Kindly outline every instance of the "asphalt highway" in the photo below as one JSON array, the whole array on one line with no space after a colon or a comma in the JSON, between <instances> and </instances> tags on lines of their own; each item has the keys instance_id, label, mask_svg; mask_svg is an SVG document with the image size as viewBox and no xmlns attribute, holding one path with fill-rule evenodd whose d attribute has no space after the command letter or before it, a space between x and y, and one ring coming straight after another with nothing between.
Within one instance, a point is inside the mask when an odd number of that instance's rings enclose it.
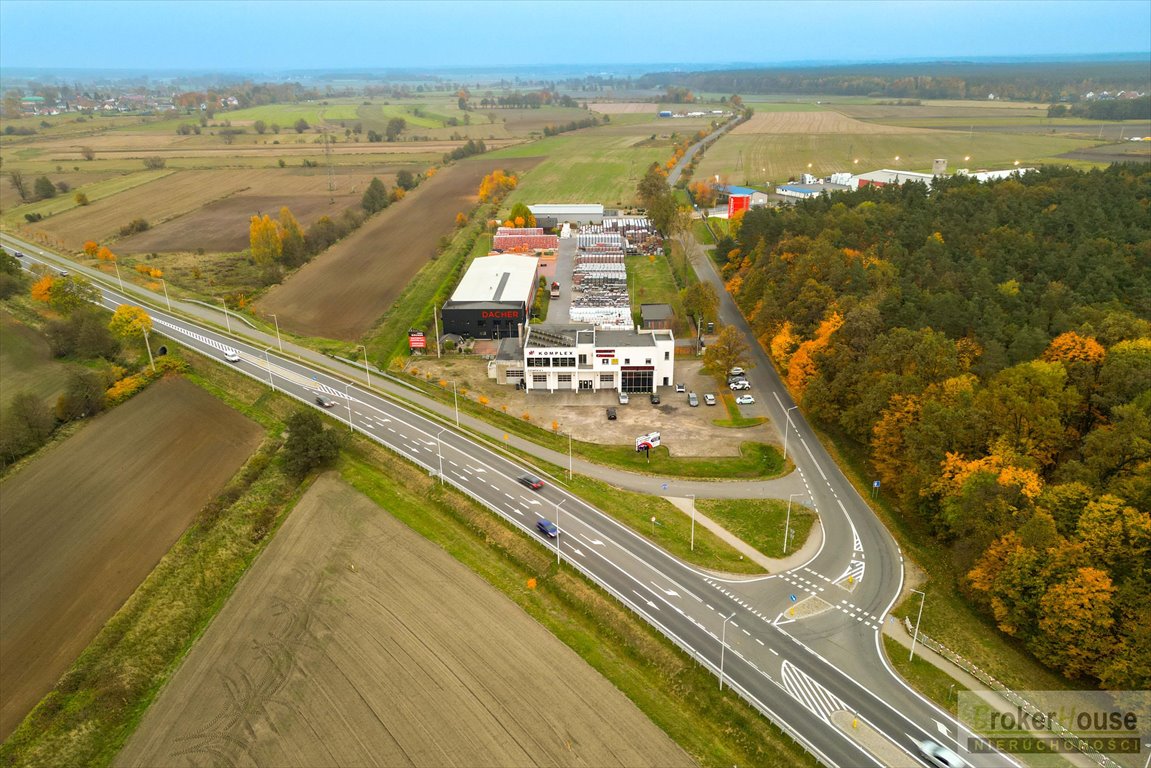
<instances>
[{"instance_id":1,"label":"asphalt highway","mask_svg":"<svg viewBox=\"0 0 1151 768\"><path fill-rule=\"evenodd\" d=\"M153 319L153 352L163 337L207 355L315 408L317 395L332 401L323 411L477 500L553 550L560 561L585 573L717 675L717 684L733 689L792 736L822 763L831 766L929 765L917 752L916 743L928 738L954 749L975 766L1016 765L1003 754L967 754L967 734L949 715L908 688L886 664L879 632L902 588L902 557L895 542L818 442L757 345L751 345L755 366L749 373L757 396L771 404L774 421L787 425L787 451L797 467L796 500L820 512L825 543L810 561L788 571L756 579L729 579L693 568L549 481L538 491L524 486L517 478L536 469L453 428L453 420L389 395L397 386L377 373L373 385L332 374L344 366L321 365L314 352L285 344L292 356L280 355L277 343L251 343L249 330L232 321L233 335L195 317L206 310L177 302L180 314L162 311L163 299L145 302L114 289L105 274L63 260L39 247L3 236L5 247L23 252L26 268L38 262L93 278L108 311L126 303L144 307ZM623 487L649 487L651 480L600 467L595 474ZM720 284L721 320L751 333ZM723 495L757 496L756 484L723 483ZM536 530L541 517L557 523L562 533L553 540ZM696 268L705 279L719 279L700 262ZM691 485L704 497L709 484L696 482ZM234 350L240 361L226 362L225 354ZM561 466L566 457L547 457Z\"/></svg>"}]
</instances>

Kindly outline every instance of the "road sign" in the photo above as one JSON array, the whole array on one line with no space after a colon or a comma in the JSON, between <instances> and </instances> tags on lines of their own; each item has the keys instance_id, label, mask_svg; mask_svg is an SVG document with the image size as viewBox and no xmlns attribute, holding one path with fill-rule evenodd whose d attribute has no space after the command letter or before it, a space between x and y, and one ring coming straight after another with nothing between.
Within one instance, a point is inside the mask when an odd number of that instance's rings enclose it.
<instances>
[{"instance_id":1,"label":"road sign","mask_svg":"<svg viewBox=\"0 0 1151 768\"><path fill-rule=\"evenodd\" d=\"M873 488L879 488L881 484L880 480L877 480L873 481Z\"/></svg>"},{"instance_id":2,"label":"road sign","mask_svg":"<svg viewBox=\"0 0 1151 768\"><path fill-rule=\"evenodd\" d=\"M797 597L795 594L791 594L790 593L789 598L791 602L795 602L797 601Z\"/></svg>"}]
</instances>

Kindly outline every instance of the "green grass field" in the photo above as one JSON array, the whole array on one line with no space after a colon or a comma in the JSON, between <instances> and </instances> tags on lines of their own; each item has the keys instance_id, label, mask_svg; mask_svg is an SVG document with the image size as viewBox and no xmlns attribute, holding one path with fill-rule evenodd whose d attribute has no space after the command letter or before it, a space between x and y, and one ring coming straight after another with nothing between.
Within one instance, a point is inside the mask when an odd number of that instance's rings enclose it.
<instances>
[{"instance_id":1,"label":"green grass field","mask_svg":"<svg viewBox=\"0 0 1151 768\"><path fill-rule=\"evenodd\" d=\"M630 205L634 202L636 187L651 162L664 162L670 154L666 147L636 147L636 136L597 136L593 130L554 137L489 153L490 157L547 157L522 179L519 185L505 200L504 210L519 202L530 204L544 202L557 203L572 202L601 203L609 207Z\"/></svg>"},{"instance_id":2,"label":"green grass field","mask_svg":"<svg viewBox=\"0 0 1151 768\"><path fill-rule=\"evenodd\" d=\"M15 227L24 222L24 214L37 213L46 217L64 212L78 207L75 197L76 192L84 192L91 204L127 190L151 182L175 172L174 168L153 171L141 171L79 186L66 193L61 193L52 198L15 207L5 211L0 221L5 228Z\"/></svg>"},{"instance_id":3,"label":"green grass field","mask_svg":"<svg viewBox=\"0 0 1151 768\"><path fill-rule=\"evenodd\" d=\"M1066 163L1058 154L1092 146L1097 142L1051 135L954 132L940 131L921 134L786 134L728 135L716 141L699 165L694 177L703 178L716 174L725 175L735 184L760 183L766 180L779 183L809 171L820 177L836 171L862 172L883 168L930 173L933 158L948 158L949 168L998 169L1011 167L1016 160L1023 165L1042 163Z\"/></svg>"},{"instance_id":4,"label":"green grass field","mask_svg":"<svg viewBox=\"0 0 1151 768\"><path fill-rule=\"evenodd\" d=\"M720 524L727 530L765 555L772 557L783 557L783 542L785 527L788 527L791 544L788 551L793 552L805 543L816 518L815 514L802 505L792 504L789 527L787 513L788 502L772 499L699 499L696 503L699 511Z\"/></svg>"},{"instance_id":5,"label":"green grass field","mask_svg":"<svg viewBox=\"0 0 1151 768\"><path fill-rule=\"evenodd\" d=\"M64 390L67 377L71 366L53 358L43 335L22 323L6 310L0 310L0 368L4 375L3 398L0 402L0 413L5 413L13 395L22 392L30 392L51 405Z\"/></svg>"},{"instance_id":6,"label":"green grass field","mask_svg":"<svg viewBox=\"0 0 1151 768\"><path fill-rule=\"evenodd\" d=\"M672 305L677 325L674 330L677 336L686 329L680 327L681 320L685 315L679 295L679 291L667 261L661 254L653 257L643 256L627 257L625 261L634 314L638 313L639 305L647 303L666 303Z\"/></svg>"}]
</instances>

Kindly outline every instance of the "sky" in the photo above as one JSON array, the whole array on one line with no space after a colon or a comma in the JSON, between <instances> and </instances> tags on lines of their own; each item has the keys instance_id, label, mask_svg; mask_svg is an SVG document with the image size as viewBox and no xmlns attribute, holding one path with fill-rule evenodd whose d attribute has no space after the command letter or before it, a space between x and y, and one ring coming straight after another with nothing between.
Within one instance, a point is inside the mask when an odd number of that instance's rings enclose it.
<instances>
[{"instance_id":1,"label":"sky","mask_svg":"<svg viewBox=\"0 0 1151 768\"><path fill-rule=\"evenodd\" d=\"M508 67L592 63L617 64L680 63L684 64L890 61L902 59L1076 55L1151 51L1151 3L1147 0L846 0L700 0L562 1L384 2L332 0L129 0L0 0L0 67L30 67L267 72L299 69Z\"/></svg>"}]
</instances>

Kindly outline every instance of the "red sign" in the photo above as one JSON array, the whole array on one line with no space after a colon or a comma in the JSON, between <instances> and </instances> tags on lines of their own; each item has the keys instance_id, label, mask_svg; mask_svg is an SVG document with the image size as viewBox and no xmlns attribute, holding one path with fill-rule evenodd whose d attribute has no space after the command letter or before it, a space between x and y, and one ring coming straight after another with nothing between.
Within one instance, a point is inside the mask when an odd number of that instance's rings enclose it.
<instances>
[{"instance_id":1,"label":"red sign","mask_svg":"<svg viewBox=\"0 0 1151 768\"><path fill-rule=\"evenodd\" d=\"M409 349L426 349L426 338L424 332L409 332Z\"/></svg>"},{"instance_id":2,"label":"red sign","mask_svg":"<svg viewBox=\"0 0 1151 768\"><path fill-rule=\"evenodd\" d=\"M739 211L747 210L750 205L750 196L744 195L731 195L728 200L728 218L731 218Z\"/></svg>"},{"instance_id":3,"label":"red sign","mask_svg":"<svg viewBox=\"0 0 1151 768\"><path fill-rule=\"evenodd\" d=\"M501 311L483 310L481 313L481 318L487 319L492 318L497 318L518 319L519 314L518 311L512 310Z\"/></svg>"}]
</instances>

